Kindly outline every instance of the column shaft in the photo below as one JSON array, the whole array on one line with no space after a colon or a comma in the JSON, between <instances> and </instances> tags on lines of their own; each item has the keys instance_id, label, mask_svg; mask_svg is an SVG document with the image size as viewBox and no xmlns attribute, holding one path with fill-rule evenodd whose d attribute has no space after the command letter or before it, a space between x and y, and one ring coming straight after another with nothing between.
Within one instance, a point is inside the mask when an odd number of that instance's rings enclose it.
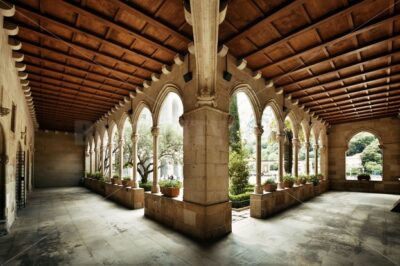
<instances>
[{"instance_id":1,"label":"column shaft","mask_svg":"<svg viewBox=\"0 0 400 266\"><path fill-rule=\"evenodd\" d=\"M279 160L278 167L278 181L279 179L278 188L280 189L284 189L283 184L284 166L284 138L285 134L283 133L279 133L277 137L278 143L278 156Z\"/></svg>"},{"instance_id":2,"label":"column shaft","mask_svg":"<svg viewBox=\"0 0 400 266\"><path fill-rule=\"evenodd\" d=\"M299 142L297 138L293 138L292 141L294 152L294 176L297 177L298 177L298 162L299 146Z\"/></svg>"},{"instance_id":3,"label":"column shaft","mask_svg":"<svg viewBox=\"0 0 400 266\"><path fill-rule=\"evenodd\" d=\"M309 176L310 174L310 165L309 158L310 160L309 153L310 146L309 142L307 142L305 143L306 151L306 175Z\"/></svg>"},{"instance_id":4,"label":"column shaft","mask_svg":"<svg viewBox=\"0 0 400 266\"><path fill-rule=\"evenodd\" d=\"M318 144L315 144L314 147L314 166L315 170L314 168L315 176L319 175L318 174L318 151L319 147Z\"/></svg>"},{"instance_id":5,"label":"column shaft","mask_svg":"<svg viewBox=\"0 0 400 266\"><path fill-rule=\"evenodd\" d=\"M124 140L121 138L119 141L119 158L115 158L119 160L119 166L118 173L119 171L119 175L122 179L123 171L124 165L123 167L124 162L123 158L124 148Z\"/></svg>"},{"instance_id":6,"label":"column shaft","mask_svg":"<svg viewBox=\"0 0 400 266\"><path fill-rule=\"evenodd\" d=\"M153 183L151 191L153 193L159 193L160 191L160 189L158 181L158 144L159 138L158 140L159 134L159 127L153 127L151 131L153 136L153 179Z\"/></svg>"},{"instance_id":7,"label":"column shaft","mask_svg":"<svg viewBox=\"0 0 400 266\"><path fill-rule=\"evenodd\" d=\"M102 175L104 176L104 147L105 146L101 145L100 150L100 158L101 170L100 170Z\"/></svg>"},{"instance_id":8,"label":"column shaft","mask_svg":"<svg viewBox=\"0 0 400 266\"><path fill-rule=\"evenodd\" d=\"M260 125L256 127L255 126L256 144L256 184L254 193L261 194L263 193L263 188L261 182L261 138L263 133L263 129L261 125Z\"/></svg>"},{"instance_id":9,"label":"column shaft","mask_svg":"<svg viewBox=\"0 0 400 266\"><path fill-rule=\"evenodd\" d=\"M137 178L137 149L138 135L136 134L132 134L132 149L131 153L132 159L132 172L133 188L138 188L139 186Z\"/></svg>"},{"instance_id":10,"label":"column shaft","mask_svg":"<svg viewBox=\"0 0 400 266\"><path fill-rule=\"evenodd\" d=\"M112 166L113 159L113 155L112 151L113 147L111 140L108 146L109 152L109 179L110 181L113 176L113 170L112 172L113 164Z\"/></svg>"}]
</instances>

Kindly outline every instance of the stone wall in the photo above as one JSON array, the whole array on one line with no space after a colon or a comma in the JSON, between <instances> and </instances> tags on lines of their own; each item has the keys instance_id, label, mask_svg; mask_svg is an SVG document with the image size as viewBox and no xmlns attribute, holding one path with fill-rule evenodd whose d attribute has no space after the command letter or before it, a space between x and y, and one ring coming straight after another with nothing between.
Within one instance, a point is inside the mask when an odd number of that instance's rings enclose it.
<instances>
[{"instance_id":1,"label":"stone wall","mask_svg":"<svg viewBox=\"0 0 400 266\"><path fill-rule=\"evenodd\" d=\"M84 175L84 145L79 142L79 138L74 134L69 134L54 132L38 131L36 135L35 144L36 150L35 159L34 183L36 188L49 187L58 187L78 185L80 180Z\"/></svg>"},{"instance_id":2,"label":"stone wall","mask_svg":"<svg viewBox=\"0 0 400 266\"><path fill-rule=\"evenodd\" d=\"M16 180L17 150L20 148L24 153L26 158L25 162L26 176L26 194L28 197L32 187L32 166L34 138L34 124L22 89L18 71L15 67L16 63L12 56L12 51L8 43L8 36L3 28L3 18L0 14L0 89L3 88L3 97L0 101L3 107L11 109L13 104L16 106L15 127L14 131L11 130L11 112L5 116L0 116L0 152L1 156L0 165L0 185L1 209L0 226L0 230L9 230L15 219L17 213L16 200Z\"/></svg>"},{"instance_id":3,"label":"stone wall","mask_svg":"<svg viewBox=\"0 0 400 266\"><path fill-rule=\"evenodd\" d=\"M380 119L370 120L334 125L329 130L329 156L329 178L331 182L331 189L340 190L392 193L400 193L400 120L397 118L382 118ZM383 148L383 182L375 181L362 182L354 181L347 181L345 178L346 173L345 164L345 153L348 148L348 141L356 134L363 131L367 131L377 136Z\"/></svg>"}]
</instances>

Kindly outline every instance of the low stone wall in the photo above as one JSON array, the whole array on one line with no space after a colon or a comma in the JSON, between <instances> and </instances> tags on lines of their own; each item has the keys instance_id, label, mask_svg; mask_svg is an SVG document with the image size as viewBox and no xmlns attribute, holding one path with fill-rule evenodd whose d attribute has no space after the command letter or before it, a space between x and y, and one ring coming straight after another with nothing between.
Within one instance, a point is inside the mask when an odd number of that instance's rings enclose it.
<instances>
[{"instance_id":1,"label":"low stone wall","mask_svg":"<svg viewBox=\"0 0 400 266\"><path fill-rule=\"evenodd\" d=\"M231 209L231 202L226 202L220 203L208 206L204 206L197 204L183 201L183 198L172 198L166 197L161 194L153 194L149 192L145 192L145 216L186 234L195 238L203 240L218 238L231 232L231 222L232 218Z\"/></svg>"},{"instance_id":2,"label":"low stone wall","mask_svg":"<svg viewBox=\"0 0 400 266\"><path fill-rule=\"evenodd\" d=\"M131 209L136 209L144 207L144 188L137 188L125 187L118 185L113 185L113 184L100 181L90 178L85 178L84 183L85 187L119 204Z\"/></svg>"},{"instance_id":3,"label":"low stone wall","mask_svg":"<svg viewBox=\"0 0 400 266\"><path fill-rule=\"evenodd\" d=\"M400 181L368 181L362 180L364 181L352 180L331 180L331 189L333 190L342 191L365 192L377 193L381 193L400 194Z\"/></svg>"},{"instance_id":4,"label":"low stone wall","mask_svg":"<svg viewBox=\"0 0 400 266\"><path fill-rule=\"evenodd\" d=\"M256 218L265 218L298 204L310 199L323 193L328 190L328 181L321 181L319 185L315 186L312 184L308 184L292 187L294 188L286 188L282 190L276 191L271 193L267 192L263 194L252 194L250 198L250 216Z\"/></svg>"}]
</instances>

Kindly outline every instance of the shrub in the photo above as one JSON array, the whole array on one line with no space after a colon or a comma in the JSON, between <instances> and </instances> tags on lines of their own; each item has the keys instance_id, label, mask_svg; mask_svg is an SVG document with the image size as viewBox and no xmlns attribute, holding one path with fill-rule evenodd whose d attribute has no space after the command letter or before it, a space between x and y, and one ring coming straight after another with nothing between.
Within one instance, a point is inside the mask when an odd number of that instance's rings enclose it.
<instances>
[{"instance_id":1,"label":"shrub","mask_svg":"<svg viewBox=\"0 0 400 266\"><path fill-rule=\"evenodd\" d=\"M93 174L92 173L91 177L99 181L104 181L104 176L99 172L97 172Z\"/></svg>"},{"instance_id":2,"label":"shrub","mask_svg":"<svg viewBox=\"0 0 400 266\"><path fill-rule=\"evenodd\" d=\"M160 187L165 188L181 188L182 186L182 182L177 180L171 180L167 179L169 180L161 180L159 183Z\"/></svg>"},{"instance_id":3,"label":"shrub","mask_svg":"<svg viewBox=\"0 0 400 266\"><path fill-rule=\"evenodd\" d=\"M365 173L362 173L358 175L357 178L359 180L370 180L370 175Z\"/></svg>"},{"instance_id":4,"label":"shrub","mask_svg":"<svg viewBox=\"0 0 400 266\"><path fill-rule=\"evenodd\" d=\"M113 179L119 179L120 178L119 175L113 175Z\"/></svg>"},{"instance_id":5,"label":"shrub","mask_svg":"<svg viewBox=\"0 0 400 266\"><path fill-rule=\"evenodd\" d=\"M283 181L290 182L294 182L295 181L295 177L290 175L286 175L283 177Z\"/></svg>"},{"instance_id":6,"label":"shrub","mask_svg":"<svg viewBox=\"0 0 400 266\"><path fill-rule=\"evenodd\" d=\"M304 175L299 175L297 178L297 179L299 182L306 181L308 180L308 176Z\"/></svg>"},{"instance_id":7,"label":"shrub","mask_svg":"<svg viewBox=\"0 0 400 266\"><path fill-rule=\"evenodd\" d=\"M153 182L149 181L144 183L140 182L139 183L139 187L144 189L144 191L151 191L152 183Z\"/></svg>"},{"instance_id":8,"label":"shrub","mask_svg":"<svg viewBox=\"0 0 400 266\"><path fill-rule=\"evenodd\" d=\"M263 185L270 184L274 184L272 185L276 184L275 180L272 178L267 179L266 181L264 181Z\"/></svg>"},{"instance_id":9,"label":"shrub","mask_svg":"<svg viewBox=\"0 0 400 266\"><path fill-rule=\"evenodd\" d=\"M249 171L245 157L245 152L242 150L238 152L234 151L230 153L229 158L229 166L230 188L230 193L236 195L244 193L248 185Z\"/></svg>"},{"instance_id":10,"label":"shrub","mask_svg":"<svg viewBox=\"0 0 400 266\"><path fill-rule=\"evenodd\" d=\"M129 177L124 177L121 179L126 180L131 180L131 178Z\"/></svg>"},{"instance_id":11,"label":"shrub","mask_svg":"<svg viewBox=\"0 0 400 266\"><path fill-rule=\"evenodd\" d=\"M235 208L240 208L251 205L250 204L250 192L246 192L241 194L235 195L230 194L229 197L232 203L232 207Z\"/></svg>"},{"instance_id":12,"label":"shrub","mask_svg":"<svg viewBox=\"0 0 400 266\"><path fill-rule=\"evenodd\" d=\"M317 177L322 180L324 177L322 174L318 174Z\"/></svg>"}]
</instances>

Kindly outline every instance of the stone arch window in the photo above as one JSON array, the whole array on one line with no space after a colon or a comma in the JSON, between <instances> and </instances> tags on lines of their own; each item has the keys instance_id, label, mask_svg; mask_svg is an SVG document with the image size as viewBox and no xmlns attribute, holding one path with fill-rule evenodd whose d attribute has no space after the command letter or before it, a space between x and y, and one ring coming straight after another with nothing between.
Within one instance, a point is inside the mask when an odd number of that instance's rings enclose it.
<instances>
[{"instance_id":1,"label":"stone arch window","mask_svg":"<svg viewBox=\"0 0 400 266\"><path fill-rule=\"evenodd\" d=\"M305 146L306 139L306 135L305 130L303 126L300 127L298 134L298 139L300 147L299 148L299 156L298 171L299 175L306 175L306 162L306 144Z\"/></svg>"},{"instance_id":2,"label":"stone arch window","mask_svg":"<svg viewBox=\"0 0 400 266\"><path fill-rule=\"evenodd\" d=\"M366 131L362 131L353 135L348 142L348 148L346 152L345 163L346 161L346 180L357 180L357 175L365 173L370 175L372 181L382 181L383 173L383 152L382 147L380 143L380 139L373 133Z\"/></svg>"},{"instance_id":3,"label":"stone arch window","mask_svg":"<svg viewBox=\"0 0 400 266\"><path fill-rule=\"evenodd\" d=\"M111 139L112 147L111 152L112 150L111 163L111 167L112 175L120 175L119 171L120 169L120 150L119 148L120 134L116 125L113 126L111 133Z\"/></svg>"},{"instance_id":4,"label":"stone arch window","mask_svg":"<svg viewBox=\"0 0 400 266\"><path fill-rule=\"evenodd\" d=\"M318 137L316 138L314 130L312 129L310 133L310 138L309 142L310 144L309 148L310 158L310 175L315 175L315 173L319 173L319 150L320 149L316 148L316 143L319 147L319 141ZM317 155L317 162L315 159Z\"/></svg>"},{"instance_id":5,"label":"stone arch window","mask_svg":"<svg viewBox=\"0 0 400 266\"><path fill-rule=\"evenodd\" d=\"M159 175L160 179L164 179L171 178L183 181L183 129L179 123L179 119L183 113L183 104L179 95L175 92L168 92L165 97L161 105L159 114L158 115L159 139L158 155L159 163Z\"/></svg>"},{"instance_id":6,"label":"stone arch window","mask_svg":"<svg viewBox=\"0 0 400 266\"><path fill-rule=\"evenodd\" d=\"M267 106L264 110L262 117L262 124L264 131L262 138L262 148L261 152L262 156L262 174L265 179L272 178L278 182L279 155L279 145L278 136L280 133L279 126L279 122L277 114L271 106Z\"/></svg>"},{"instance_id":7,"label":"stone arch window","mask_svg":"<svg viewBox=\"0 0 400 266\"><path fill-rule=\"evenodd\" d=\"M257 119L255 111L255 108L247 91L239 89L232 94L230 102L229 112L232 120L229 129L229 136L230 154L229 158L230 192L233 194L240 194L244 192L246 182L242 179L240 177L248 178L248 183L253 185L256 184L256 168L257 160L256 149ZM247 166L247 167L241 169L248 172L247 176L242 176L243 172L238 172L237 169L240 168L240 164ZM235 179L232 178L236 175ZM234 182L236 179L238 182Z\"/></svg>"},{"instance_id":8,"label":"stone arch window","mask_svg":"<svg viewBox=\"0 0 400 266\"><path fill-rule=\"evenodd\" d=\"M123 143L123 147L122 152L123 150L122 161L122 177L131 177L132 169L132 137L133 131L131 122L129 118L130 117L126 117L122 125L122 131L121 131Z\"/></svg>"},{"instance_id":9,"label":"stone arch window","mask_svg":"<svg viewBox=\"0 0 400 266\"><path fill-rule=\"evenodd\" d=\"M134 119L136 122L135 128L133 129L138 138L137 143L137 174L139 181L139 183L143 184L147 183L152 180L153 173L153 166L152 168L153 160L153 144L151 131L153 123L152 115L148 107L144 105L138 108L138 112ZM150 190L151 184L146 187L145 185L145 190Z\"/></svg>"}]
</instances>

